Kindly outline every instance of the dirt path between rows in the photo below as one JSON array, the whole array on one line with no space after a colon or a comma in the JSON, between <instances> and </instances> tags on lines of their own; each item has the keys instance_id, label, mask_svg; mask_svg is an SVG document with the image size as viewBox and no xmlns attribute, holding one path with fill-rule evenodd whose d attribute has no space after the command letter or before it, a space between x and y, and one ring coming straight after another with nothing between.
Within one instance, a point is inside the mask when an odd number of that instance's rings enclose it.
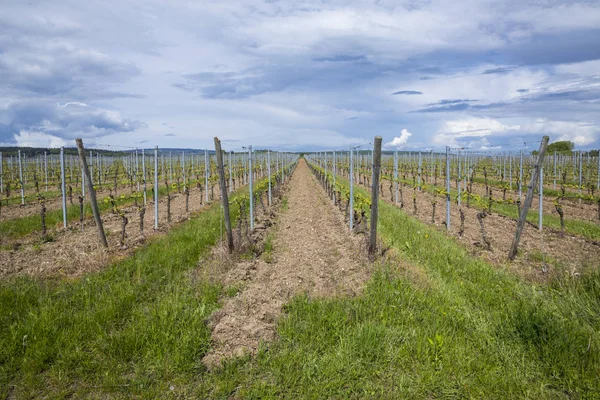
<instances>
[{"instance_id":1,"label":"dirt path between rows","mask_svg":"<svg viewBox=\"0 0 600 400\"><path fill-rule=\"evenodd\" d=\"M283 205L274 233L272 256L268 263L261 259L236 264L226 275L225 285L239 285L243 289L233 298L228 298L223 307L212 316L211 321L213 328L212 335L214 343L211 351L202 361L209 367L217 366L222 359L247 353L255 353L262 341L270 341L276 338L276 321L282 311L282 306L295 295L305 293L312 297L350 296L358 294L369 276L369 268L360 253L359 239L351 234L343 222L342 216L334 207L310 171L304 159L301 159L290 181L287 196L287 211Z\"/></svg>"}]
</instances>

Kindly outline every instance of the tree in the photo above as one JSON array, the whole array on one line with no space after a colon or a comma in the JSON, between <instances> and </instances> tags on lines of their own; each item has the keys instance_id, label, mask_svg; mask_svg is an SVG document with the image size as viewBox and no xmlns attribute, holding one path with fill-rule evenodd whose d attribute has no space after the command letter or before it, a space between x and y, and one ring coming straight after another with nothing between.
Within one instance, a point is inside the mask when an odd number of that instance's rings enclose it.
<instances>
[{"instance_id":1,"label":"tree","mask_svg":"<svg viewBox=\"0 0 600 400\"><path fill-rule=\"evenodd\" d=\"M595 157L597 157L599 155L600 151L600 150L591 150L590 152L590 156Z\"/></svg>"},{"instance_id":2,"label":"tree","mask_svg":"<svg viewBox=\"0 0 600 400\"><path fill-rule=\"evenodd\" d=\"M565 154L571 154L573 149L574 149L575 145L573 142L569 141L558 141L548 145L547 149L547 153L549 154L553 154L555 152ZM537 155L537 151L535 151L531 154L536 155Z\"/></svg>"}]
</instances>

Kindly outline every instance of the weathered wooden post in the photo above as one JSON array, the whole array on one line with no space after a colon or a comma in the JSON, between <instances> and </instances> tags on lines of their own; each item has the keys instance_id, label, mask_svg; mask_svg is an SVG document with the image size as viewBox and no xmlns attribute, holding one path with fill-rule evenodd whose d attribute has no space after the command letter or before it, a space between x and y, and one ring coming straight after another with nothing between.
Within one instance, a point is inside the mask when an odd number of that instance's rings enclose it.
<instances>
[{"instance_id":1,"label":"weathered wooden post","mask_svg":"<svg viewBox=\"0 0 600 400\"><path fill-rule=\"evenodd\" d=\"M25 204L24 187L23 172L21 155L21 151L19 149L18 151L18 155L19 173L19 180L21 188L21 204L23 205Z\"/></svg>"},{"instance_id":2,"label":"weathered wooden post","mask_svg":"<svg viewBox=\"0 0 600 400\"><path fill-rule=\"evenodd\" d=\"M353 148L354 147L350 146L349 169L349 176L350 174L349 181L349 193L349 227L352 232L353 226L353 179Z\"/></svg>"},{"instance_id":3,"label":"weathered wooden post","mask_svg":"<svg viewBox=\"0 0 600 400\"><path fill-rule=\"evenodd\" d=\"M522 189L523 169L523 150L520 150L520 157L519 176L519 183L518 187L519 195L519 201L523 200L522 199Z\"/></svg>"},{"instance_id":4,"label":"weathered wooden post","mask_svg":"<svg viewBox=\"0 0 600 400\"><path fill-rule=\"evenodd\" d=\"M145 153L143 147L142 149L142 170L143 178L142 176L143 182L143 198L144 206L148 205L147 204L147 187L146 172L145 157Z\"/></svg>"},{"instance_id":5,"label":"weathered wooden post","mask_svg":"<svg viewBox=\"0 0 600 400\"><path fill-rule=\"evenodd\" d=\"M253 206L254 206L253 202L254 198L253 189L253 174L252 151L252 146L250 145L248 149L249 159L248 157L249 174L248 172L249 182L249 207L250 227L250 231L254 231L254 223Z\"/></svg>"},{"instance_id":6,"label":"weathered wooden post","mask_svg":"<svg viewBox=\"0 0 600 400\"><path fill-rule=\"evenodd\" d=\"M271 169L270 154L270 150L267 150L267 161L268 181L268 198L269 206L273 205L272 204L272 194L271 175Z\"/></svg>"},{"instance_id":7,"label":"weathered wooden post","mask_svg":"<svg viewBox=\"0 0 600 400\"><path fill-rule=\"evenodd\" d=\"M398 153L397 149L394 153L394 168L393 177L395 189L395 196L394 200L395 204L398 204L399 185L398 178L399 178L398 171Z\"/></svg>"},{"instance_id":8,"label":"weathered wooden post","mask_svg":"<svg viewBox=\"0 0 600 400\"><path fill-rule=\"evenodd\" d=\"M543 191L544 167L542 163L540 171L538 197L539 195L539 198L538 203L539 201L538 218L538 227L539 231L543 231Z\"/></svg>"},{"instance_id":9,"label":"weathered wooden post","mask_svg":"<svg viewBox=\"0 0 600 400\"><path fill-rule=\"evenodd\" d=\"M209 186L209 164L208 151L206 148L204 153L205 159L205 197L206 203L209 203L209 190L208 192Z\"/></svg>"},{"instance_id":10,"label":"weathered wooden post","mask_svg":"<svg viewBox=\"0 0 600 400\"><path fill-rule=\"evenodd\" d=\"M81 137L76 140L78 151L87 185L93 213L96 224L98 231L98 235L101 242L104 247L108 249L108 245L103 227L102 220L101 220L97 202L96 195L91 178L90 171L87 164L83 143Z\"/></svg>"},{"instance_id":11,"label":"weathered wooden post","mask_svg":"<svg viewBox=\"0 0 600 400\"><path fill-rule=\"evenodd\" d=\"M61 184L62 205L63 223L63 227L67 229L67 216L66 193L66 187L65 166L64 151L64 147L61 147L60 152L60 162Z\"/></svg>"},{"instance_id":12,"label":"weathered wooden post","mask_svg":"<svg viewBox=\"0 0 600 400\"><path fill-rule=\"evenodd\" d=\"M336 203L336 189L335 191L336 185L337 165L336 155L336 151L333 151L333 166L332 164L333 172L333 188L332 193L333 193L332 197L335 205Z\"/></svg>"},{"instance_id":13,"label":"weathered wooden post","mask_svg":"<svg viewBox=\"0 0 600 400\"><path fill-rule=\"evenodd\" d=\"M449 232L450 228L450 221L451 215L450 211L451 206L450 185L450 157L449 153L450 151L450 147L446 145L446 228Z\"/></svg>"},{"instance_id":14,"label":"weathered wooden post","mask_svg":"<svg viewBox=\"0 0 600 400\"><path fill-rule=\"evenodd\" d=\"M382 136L376 136L374 142L372 184L371 214L370 229L369 254L374 254L377 248L376 242L377 234L378 210L379 184L381 161L381 156Z\"/></svg>"},{"instance_id":15,"label":"weathered wooden post","mask_svg":"<svg viewBox=\"0 0 600 400\"><path fill-rule=\"evenodd\" d=\"M47 193L48 189L48 170L47 157L47 153L45 150L44 155L44 161L45 179L45 190ZM1 163L1 152L0 154L0 165ZM1 166L0 168L0 176L1 174ZM1 184L0 183L0 187L1 189ZM1 177L0 180L1 182Z\"/></svg>"},{"instance_id":16,"label":"weathered wooden post","mask_svg":"<svg viewBox=\"0 0 600 400\"><path fill-rule=\"evenodd\" d=\"M520 239L526 220L529 209L531 205L537 180L539 176L549 140L549 136L544 136L540 145L538 159L533 171L530 183L529 184L526 198L520 213L516 231L508 256L509 260L513 260L516 256Z\"/></svg>"},{"instance_id":17,"label":"weathered wooden post","mask_svg":"<svg viewBox=\"0 0 600 400\"><path fill-rule=\"evenodd\" d=\"M154 220L154 229L157 230L158 228L158 224L159 220L158 211L159 188L158 171L158 146L155 146L154 153L154 215L155 213Z\"/></svg>"},{"instance_id":18,"label":"weathered wooden post","mask_svg":"<svg viewBox=\"0 0 600 400\"><path fill-rule=\"evenodd\" d=\"M225 180L225 174L223 162L223 157L220 140L216 137L214 137L215 149L216 153L217 165L219 177L219 181L221 192L221 202L224 212L225 227L227 232L227 247L229 252L232 253L234 251L234 247L233 236L231 227L229 207L227 187Z\"/></svg>"},{"instance_id":19,"label":"weathered wooden post","mask_svg":"<svg viewBox=\"0 0 600 400\"><path fill-rule=\"evenodd\" d=\"M229 153L229 163L228 167L229 173L229 191L232 192L233 190L233 166L232 159L233 151L232 151L230 152Z\"/></svg>"}]
</instances>

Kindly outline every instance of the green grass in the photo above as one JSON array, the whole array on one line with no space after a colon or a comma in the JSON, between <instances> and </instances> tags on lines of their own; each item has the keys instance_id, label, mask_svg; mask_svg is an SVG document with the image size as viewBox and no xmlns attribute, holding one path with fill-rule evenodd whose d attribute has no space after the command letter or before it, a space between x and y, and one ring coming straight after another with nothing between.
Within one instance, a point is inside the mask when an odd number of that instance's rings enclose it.
<instances>
[{"instance_id":1,"label":"green grass","mask_svg":"<svg viewBox=\"0 0 600 400\"><path fill-rule=\"evenodd\" d=\"M600 272L594 271L575 279L558 279L548 285L534 285L471 256L456 240L408 216L393 205L381 201L379 231L384 241L423 274L420 279L411 279L394 265L386 265L376 272L360 297L321 299L298 296L285 306L285 314L278 324L279 341L261 349L256 357L233 358L217 371L207 372L198 363L210 343L204 320L216 306L220 288L195 281L188 273L218 236L218 209L216 205L195 219L126 260L102 272L71 283L16 279L0 285L0 392L6 394L10 383L17 385L16 397L48 397L241 398L259 399L280 398L537 398L600 398Z\"/></svg>"},{"instance_id":2,"label":"green grass","mask_svg":"<svg viewBox=\"0 0 600 400\"><path fill-rule=\"evenodd\" d=\"M274 234L273 232L269 232L266 237L265 239L264 250L261 256L266 263L272 263L273 261L273 246Z\"/></svg>"},{"instance_id":3,"label":"green grass","mask_svg":"<svg viewBox=\"0 0 600 400\"><path fill-rule=\"evenodd\" d=\"M40 194L48 200L56 199L61 196L61 192L56 190L49 189L46 193L44 186L40 185ZM22 202L20 188L15 191L11 191L11 196L8 200L8 205L20 205ZM25 204L36 203L38 197L37 193L26 193L24 197L25 199ZM1 201L3 207L7 205L7 200L4 196Z\"/></svg>"},{"instance_id":4,"label":"green grass","mask_svg":"<svg viewBox=\"0 0 600 400\"><path fill-rule=\"evenodd\" d=\"M79 398L95 393L142 395L152 398L162 398L168 394L170 385L176 386L194 379L203 369L199 361L210 345L210 332L204 321L218 305L221 287L198 280L191 274L201 257L207 254L220 235L220 206L217 202L189 222L172 230L167 236L153 241L130 257L102 271L74 281L58 281L21 277L0 282L0 398L6 397L14 384L16 398L39 397L43 394L58 398L73 396ZM236 219L239 211L234 201L231 207L232 217Z\"/></svg>"},{"instance_id":5,"label":"green grass","mask_svg":"<svg viewBox=\"0 0 600 400\"><path fill-rule=\"evenodd\" d=\"M410 217L392 205L381 201L379 230L384 241L422 272L424 277L417 282L406 278L390 264L375 274L360 297L323 300L298 296L286 308L287 314L279 323L280 340L267 349L260 352L254 361L247 358L231 360L221 370L202 378L195 393L198 397L227 398L233 395L240 398L540 398L600 398L600 316L597 312L600 302L600 273L596 270L574 280L558 279L549 285L531 284L473 257L452 238Z\"/></svg>"}]
</instances>

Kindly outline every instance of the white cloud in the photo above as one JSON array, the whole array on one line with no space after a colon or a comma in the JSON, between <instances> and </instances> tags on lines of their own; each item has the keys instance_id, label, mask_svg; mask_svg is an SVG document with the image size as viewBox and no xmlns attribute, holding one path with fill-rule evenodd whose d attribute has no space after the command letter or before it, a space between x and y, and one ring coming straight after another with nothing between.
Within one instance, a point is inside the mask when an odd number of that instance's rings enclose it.
<instances>
[{"instance_id":1,"label":"white cloud","mask_svg":"<svg viewBox=\"0 0 600 400\"><path fill-rule=\"evenodd\" d=\"M468 118L456 120L446 121L442 132L455 137L482 137L491 135L494 133L505 132L511 130L520 130L520 125L506 125L494 119L488 118L473 118Z\"/></svg>"},{"instance_id":2,"label":"white cloud","mask_svg":"<svg viewBox=\"0 0 600 400\"><path fill-rule=\"evenodd\" d=\"M17 146L26 147L36 147L57 148L69 145L73 146L75 143L68 143L61 138L41 132L25 131L21 131L16 135L14 137Z\"/></svg>"},{"instance_id":3,"label":"white cloud","mask_svg":"<svg viewBox=\"0 0 600 400\"><path fill-rule=\"evenodd\" d=\"M465 147L477 149L494 149L509 145L522 145L522 137L549 135L551 141L568 140L575 142L576 146L583 147L591 145L600 138L600 126L592 123L552 120L546 118L528 119L523 119L517 124L507 123L497 119L469 117L462 119L445 121L443 125L433 139L433 143L440 146ZM490 138L495 138L496 144L499 140L502 145L490 144Z\"/></svg>"},{"instance_id":4,"label":"white cloud","mask_svg":"<svg viewBox=\"0 0 600 400\"><path fill-rule=\"evenodd\" d=\"M561 121L550 120L541 118L523 125L522 130L528 132L549 135L551 141L565 140L572 141L577 146L582 147L587 146L595 142L600 136L600 125L581 122Z\"/></svg>"},{"instance_id":5,"label":"white cloud","mask_svg":"<svg viewBox=\"0 0 600 400\"><path fill-rule=\"evenodd\" d=\"M394 137L392 141L385 144L384 147L388 149L390 149L395 148L396 149L400 148L407 143L408 139L413 135L406 129L402 129L401 134L399 137Z\"/></svg>"}]
</instances>

